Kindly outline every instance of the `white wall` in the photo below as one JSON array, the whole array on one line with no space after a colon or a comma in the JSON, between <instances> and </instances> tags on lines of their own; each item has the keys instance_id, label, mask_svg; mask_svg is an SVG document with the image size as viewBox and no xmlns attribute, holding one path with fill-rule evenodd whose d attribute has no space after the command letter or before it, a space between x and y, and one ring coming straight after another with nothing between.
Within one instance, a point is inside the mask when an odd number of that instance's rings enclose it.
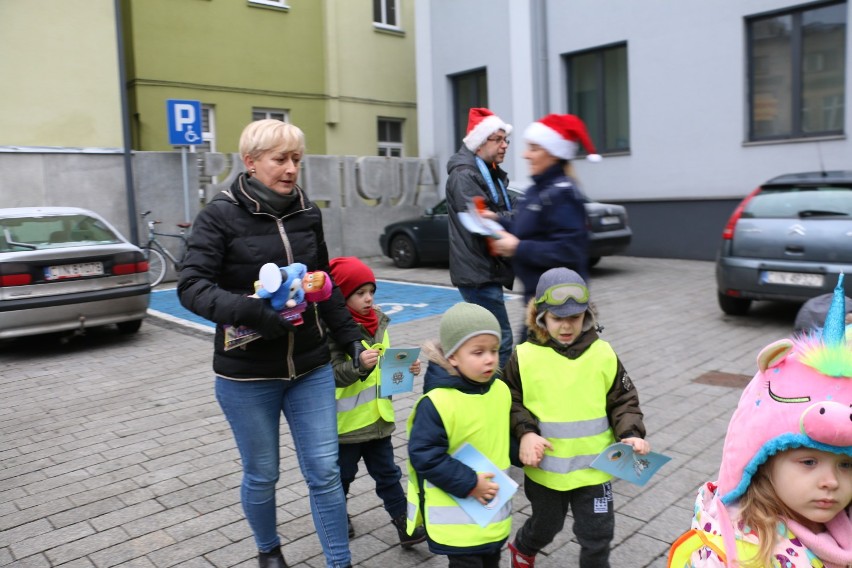
<instances>
[{"instance_id":1,"label":"white wall","mask_svg":"<svg viewBox=\"0 0 852 568\"><path fill-rule=\"evenodd\" d=\"M514 180L525 179L521 134L533 117L537 85L532 82L534 61L530 13L544 2L547 18L548 112L568 113L562 54L627 41L628 51L631 150L629 155L607 157L598 165L579 160L575 164L584 188L594 199L616 201L667 199L720 199L743 196L761 182L780 173L821 169L852 168L852 143L846 137L785 143L747 143L747 93L745 17L805 4L787 0L743 0L720 2L649 0L417 0L419 122L421 155L437 158L443 184L446 160L453 153L451 94L447 75L487 66L490 108L517 130L505 166ZM852 82L847 71L846 133L852 130ZM847 54L852 53L852 34L847 30ZM429 48L428 58L420 52Z\"/></svg>"}]
</instances>

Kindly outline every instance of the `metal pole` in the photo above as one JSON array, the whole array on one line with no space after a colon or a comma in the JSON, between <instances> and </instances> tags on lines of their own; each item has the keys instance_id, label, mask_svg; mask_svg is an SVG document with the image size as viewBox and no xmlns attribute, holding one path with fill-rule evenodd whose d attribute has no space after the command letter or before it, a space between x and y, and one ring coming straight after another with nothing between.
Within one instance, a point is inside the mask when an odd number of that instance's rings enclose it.
<instances>
[{"instance_id":1,"label":"metal pole","mask_svg":"<svg viewBox=\"0 0 852 568\"><path fill-rule=\"evenodd\" d=\"M187 146L181 146L181 156L183 179L184 205L185 211L184 222L190 222L189 201L189 188L188 177L187 154Z\"/></svg>"},{"instance_id":2,"label":"metal pole","mask_svg":"<svg viewBox=\"0 0 852 568\"><path fill-rule=\"evenodd\" d=\"M129 226L129 238L133 244L139 244L137 214L132 166L131 133L129 109L127 93L127 85L123 28L121 4L121 0L114 0L114 7L116 23L118 62L120 102L122 119L123 141L123 158L125 185Z\"/></svg>"}]
</instances>

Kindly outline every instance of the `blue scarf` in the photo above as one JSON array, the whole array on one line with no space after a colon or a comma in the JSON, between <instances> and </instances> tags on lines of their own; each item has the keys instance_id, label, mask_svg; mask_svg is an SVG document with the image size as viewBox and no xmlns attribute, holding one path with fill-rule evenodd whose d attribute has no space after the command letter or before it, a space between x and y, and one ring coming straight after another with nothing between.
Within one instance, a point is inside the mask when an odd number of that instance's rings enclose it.
<instances>
[{"instance_id":1,"label":"blue scarf","mask_svg":"<svg viewBox=\"0 0 852 568\"><path fill-rule=\"evenodd\" d=\"M484 161L478 156L475 157L477 165L489 188L494 203L499 205L499 198L494 183L492 175ZM505 205L507 210L511 212L511 206L506 189L501 179L498 176L497 180L503 196Z\"/></svg>"}]
</instances>

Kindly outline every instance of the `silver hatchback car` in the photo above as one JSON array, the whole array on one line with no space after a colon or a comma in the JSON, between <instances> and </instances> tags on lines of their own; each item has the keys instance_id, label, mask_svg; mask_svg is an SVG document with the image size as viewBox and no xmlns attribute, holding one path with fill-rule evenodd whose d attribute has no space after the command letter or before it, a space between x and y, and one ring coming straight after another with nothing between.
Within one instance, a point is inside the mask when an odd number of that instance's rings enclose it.
<instances>
[{"instance_id":1,"label":"silver hatchback car","mask_svg":"<svg viewBox=\"0 0 852 568\"><path fill-rule=\"evenodd\" d=\"M123 333L136 333L146 315L150 296L147 262L140 249L128 241L104 219L92 211L70 207L0 208L0 339L54 332L81 331L88 327L113 324Z\"/></svg>"},{"instance_id":2,"label":"silver hatchback car","mask_svg":"<svg viewBox=\"0 0 852 568\"><path fill-rule=\"evenodd\" d=\"M773 178L757 188L739 204L725 227L716 265L716 277L719 307L728 315L745 315L753 300L765 300L802 302L816 296L831 292L837 283L839 273L852 273L852 171L828 171L788 174Z\"/></svg>"}]
</instances>

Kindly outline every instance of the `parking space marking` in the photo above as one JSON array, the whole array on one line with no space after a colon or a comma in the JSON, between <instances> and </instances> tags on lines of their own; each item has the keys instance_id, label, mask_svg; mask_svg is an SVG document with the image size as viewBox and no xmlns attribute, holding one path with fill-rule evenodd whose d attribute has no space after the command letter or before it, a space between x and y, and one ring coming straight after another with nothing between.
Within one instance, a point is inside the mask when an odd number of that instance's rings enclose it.
<instances>
[{"instance_id":1,"label":"parking space marking","mask_svg":"<svg viewBox=\"0 0 852 568\"><path fill-rule=\"evenodd\" d=\"M377 280L377 305L390 317L393 324L403 323L442 314L450 307L463 299L456 288L451 287L383 280ZM174 288L170 289L154 290L151 295L149 311L155 315L176 323L211 332L215 327L213 323L193 313L181 306ZM507 301L516 296L505 295Z\"/></svg>"}]
</instances>

